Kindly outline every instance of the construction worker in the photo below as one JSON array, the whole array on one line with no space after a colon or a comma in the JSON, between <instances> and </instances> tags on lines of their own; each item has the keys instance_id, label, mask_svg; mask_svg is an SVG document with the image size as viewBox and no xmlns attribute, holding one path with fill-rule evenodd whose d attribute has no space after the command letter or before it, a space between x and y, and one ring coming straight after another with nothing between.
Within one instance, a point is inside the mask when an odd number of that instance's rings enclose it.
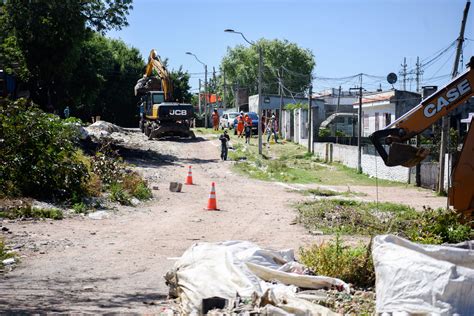
<instances>
[{"instance_id":1,"label":"construction worker","mask_svg":"<svg viewBox=\"0 0 474 316\"><path fill-rule=\"evenodd\" d=\"M213 130L218 131L219 123L219 115L216 108L215 110L214 108L214 110L211 117L212 117L213 126Z\"/></svg>"},{"instance_id":2,"label":"construction worker","mask_svg":"<svg viewBox=\"0 0 474 316\"><path fill-rule=\"evenodd\" d=\"M221 159L225 161L226 159L227 161L228 147L228 143L230 140L227 129L224 129L223 135L222 133L219 138L219 139L221 142Z\"/></svg>"},{"instance_id":3,"label":"construction worker","mask_svg":"<svg viewBox=\"0 0 474 316\"><path fill-rule=\"evenodd\" d=\"M245 114L244 121L245 138L245 142L249 144L250 144L251 133L252 129L252 120L248 114Z\"/></svg>"},{"instance_id":4,"label":"construction worker","mask_svg":"<svg viewBox=\"0 0 474 316\"><path fill-rule=\"evenodd\" d=\"M278 138L277 134L278 128L278 124L274 114L273 114L271 118L268 122L267 125L266 130L268 134L267 141L267 143L269 143L272 133L274 136L275 143L278 143Z\"/></svg>"},{"instance_id":5,"label":"construction worker","mask_svg":"<svg viewBox=\"0 0 474 316\"><path fill-rule=\"evenodd\" d=\"M243 136L242 134L244 130L244 118L243 113L242 111L237 120L237 134L239 138L243 138Z\"/></svg>"}]
</instances>

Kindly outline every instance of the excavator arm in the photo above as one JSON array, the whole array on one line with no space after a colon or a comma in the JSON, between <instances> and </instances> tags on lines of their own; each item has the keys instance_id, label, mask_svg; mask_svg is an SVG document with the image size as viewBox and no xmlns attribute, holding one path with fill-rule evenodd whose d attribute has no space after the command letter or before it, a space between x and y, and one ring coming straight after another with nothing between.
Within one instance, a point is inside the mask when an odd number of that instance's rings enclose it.
<instances>
[{"instance_id":1,"label":"excavator arm","mask_svg":"<svg viewBox=\"0 0 474 316\"><path fill-rule=\"evenodd\" d=\"M441 118L463 104L474 94L474 57L471 57L467 70L444 87L425 99L421 103L384 129L375 132L369 137L376 149L387 166L396 166L401 165L407 167L414 166L426 158L429 153L427 149L412 147L405 142L419 134ZM465 138L462 150L452 172L452 183L448 193L449 204L453 206L467 220L471 220L474 209L474 119L470 125L469 131Z\"/></svg>"},{"instance_id":2,"label":"excavator arm","mask_svg":"<svg viewBox=\"0 0 474 316\"><path fill-rule=\"evenodd\" d=\"M427 157L429 151L425 149L412 147L404 142L424 131L441 118L465 102L468 98L474 94L474 57L472 57L466 71L429 97L424 100L417 106L402 116L384 129L375 132L369 137L376 149L387 166L396 166L401 165L406 167L410 167L414 166ZM388 153L382 142L389 147Z\"/></svg>"},{"instance_id":3,"label":"excavator arm","mask_svg":"<svg viewBox=\"0 0 474 316\"><path fill-rule=\"evenodd\" d=\"M173 87L170 75L164 64L161 59L156 50L152 49L148 58L148 62L145 69L145 73L142 79L140 79L135 87L135 95L142 95L151 90L158 90L163 91L164 95L165 101L169 102L173 102Z\"/></svg>"}]
</instances>

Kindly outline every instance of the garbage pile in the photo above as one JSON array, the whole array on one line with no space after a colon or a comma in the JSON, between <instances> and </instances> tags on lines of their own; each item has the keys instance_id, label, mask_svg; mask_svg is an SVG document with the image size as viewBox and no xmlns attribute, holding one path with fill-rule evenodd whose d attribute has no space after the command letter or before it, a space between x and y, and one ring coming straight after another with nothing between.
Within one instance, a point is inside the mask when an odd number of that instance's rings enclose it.
<instances>
[{"instance_id":1,"label":"garbage pile","mask_svg":"<svg viewBox=\"0 0 474 316\"><path fill-rule=\"evenodd\" d=\"M293 250L275 251L261 248L253 243L245 241L228 241L217 243L197 243L190 247L177 261L172 270L167 273L165 277L169 290L170 297L177 298L181 314L194 315L205 314L213 310L228 314L239 314L258 313L272 315L340 315L327 308L312 302L325 299L325 294L314 290L325 288L330 289L336 289L342 292L350 293L350 286L340 279L328 277L311 275L305 266L295 261Z\"/></svg>"}]
</instances>

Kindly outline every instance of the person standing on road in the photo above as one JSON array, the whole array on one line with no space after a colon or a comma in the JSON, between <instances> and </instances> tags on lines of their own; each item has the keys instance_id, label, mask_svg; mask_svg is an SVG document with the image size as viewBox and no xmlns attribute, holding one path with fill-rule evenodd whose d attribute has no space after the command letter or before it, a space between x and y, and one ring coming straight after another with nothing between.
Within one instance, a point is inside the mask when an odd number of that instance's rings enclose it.
<instances>
[{"instance_id":1,"label":"person standing on road","mask_svg":"<svg viewBox=\"0 0 474 316\"><path fill-rule=\"evenodd\" d=\"M211 117L212 117L213 126L213 130L216 131L218 131L219 123L219 115L216 108L215 110L214 108L214 110Z\"/></svg>"},{"instance_id":2,"label":"person standing on road","mask_svg":"<svg viewBox=\"0 0 474 316\"><path fill-rule=\"evenodd\" d=\"M278 143L278 135L277 137L278 126L277 121L274 114L273 114L271 118L268 122L267 127L267 131L268 135L267 139L267 143L269 143L272 133L274 135L275 143Z\"/></svg>"},{"instance_id":3,"label":"person standing on road","mask_svg":"<svg viewBox=\"0 0 474 316\"><path fill-rule=\"evenodd\" d=\"M246 114L244 118L245 139L245 143L251 144L250 143L251 134L252 128L252 120L248 114Z\"/></svg>"},{"instance_id":4,"label":"person standing on road","mask_svg":"<svg viewBox=\"0 0 474 316\"><path fill-rule=\"evenodd\" d=\"M225 129L223 133L223 134L220 135L219 139L221 142L221 159L225 161L226 159L227 161L228 147L228 143L230 140L227 129Z\"/></svg>"},{"instance_id":5,"label":"person standing on road","mask_svg":"<svg viewBox=\"0 0 474 316\"><path fill-rule=\"evenodd\" d=\"M64 116L66 119L69 118L70 114L70 111L69 106L66 106L65 110L64 108Z\"/></svg>"},{"instance_id":6,"label":"person standing on road","mask_svg":"<svg viewBox=\"0 0 474 316\"><path fill-rule=\"evenodd\" d=\"M237 134L239 138L242 138L243 136L242 134L244 130L244 120L243 113L242 111L237 120Z\"/></svg>"}]
</instances>

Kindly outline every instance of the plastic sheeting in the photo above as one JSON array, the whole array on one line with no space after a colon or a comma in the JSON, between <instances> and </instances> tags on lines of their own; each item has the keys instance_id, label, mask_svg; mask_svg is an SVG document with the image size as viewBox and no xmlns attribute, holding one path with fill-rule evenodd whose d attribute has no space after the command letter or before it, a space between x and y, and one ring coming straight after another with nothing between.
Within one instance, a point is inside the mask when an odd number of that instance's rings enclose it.
<instances>
[{"instance_id":1,"label":"plastic sheeting","mask_svg":"<svg viewBox=\"0 0 474 316\"><path fill-rule=\"evenodd\" d=\"M238 296L244 299L266 296L271 298L272 304L267 305L262 311L267 310L273 314L278 309L281 315L337 315L326 308L297 297L297 287L316 289L328 287L336 287L349 291L349 286L344 282L335 278L317 276L303 275L305 267L295 261L293 250L277 251L263 249L252 243L244 241L227 241L219 243L197 243L190 247L177 261L174 267L165 277L170 288L170 294L178 296L184 313L189 314L200 314L202 305L202 300L206 298L219 297L233 301Z\"/></svg>"},{"instance_id":2,"label":"plastic sheeting","mask_svg":"<svg viewBox=\"0 0 474 316\"><path fill-rule=\"evenodd\" d=\"M403 315L411 314L434 315L474 315L474 251L472 242L453 246L422 245L413 243L401 238L391 235L375 236L372 251L376 275L376 312L386 315L394 314Z\"/></svg>"}]
</instances>

